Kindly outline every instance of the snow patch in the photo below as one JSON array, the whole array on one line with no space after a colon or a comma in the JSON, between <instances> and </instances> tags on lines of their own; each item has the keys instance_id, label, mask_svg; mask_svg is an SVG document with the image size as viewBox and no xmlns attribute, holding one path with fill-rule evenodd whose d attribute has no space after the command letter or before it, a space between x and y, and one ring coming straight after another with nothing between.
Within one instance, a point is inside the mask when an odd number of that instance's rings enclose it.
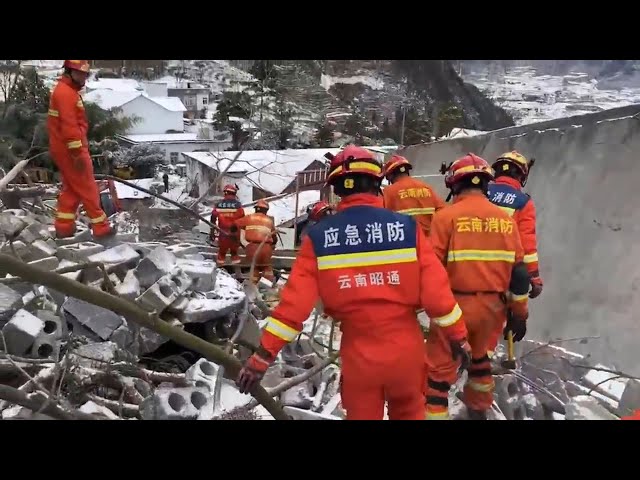
<instances>
[{"instance_id":1,"label":"snow patch","mask_svg":"<svg viewBox=\"0 0 640 480\"><path fill-rule=\"evenodd\" d=\"M347 77L329 76L331 75L322 74L321 76L320 85L328 92L333 85L338 84L355 84L360 83L365 85L374 90L382 90L384 87L384 82L380 79L368 75L364 75Z\"/></svg>"}]
</instances>

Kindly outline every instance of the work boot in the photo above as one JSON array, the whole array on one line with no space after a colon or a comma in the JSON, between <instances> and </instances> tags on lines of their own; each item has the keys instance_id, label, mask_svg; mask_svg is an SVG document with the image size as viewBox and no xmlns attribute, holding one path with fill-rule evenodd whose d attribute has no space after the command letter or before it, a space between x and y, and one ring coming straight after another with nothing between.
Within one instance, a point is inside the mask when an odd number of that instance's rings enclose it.
<instances>
[{"instance_id":1,"label":"work boot","mask_svg":"<svg viewBox=\"0 0 640 480\"><path fill-rule=\"evenodd\" d=\"M238 255L232 255L231 259L231 263L234 264L240 264L242 260L240 256Z\"/></svg>"},{"instance_id":2,"label":"work boot","mask_svg":"<svg viewBox=\"0 0 640 480\"><path fill-rule=\"evenodd\" d=\"M487 411L485 410L476 410L468 408L467 408L469 420L487 420Z\"/></svg>"},{"instance_id":3,"label":"work boot","mask_svg":"<svg viewBox=\"0 0 640 480\"><path fill-rule=\"evenodd\" d=\"M109 222L102 223L96 224L92 226L92 234L94 238L98 239L102 239L112 237L116 235L117 231Z\"/></svg>"}]
</instances>

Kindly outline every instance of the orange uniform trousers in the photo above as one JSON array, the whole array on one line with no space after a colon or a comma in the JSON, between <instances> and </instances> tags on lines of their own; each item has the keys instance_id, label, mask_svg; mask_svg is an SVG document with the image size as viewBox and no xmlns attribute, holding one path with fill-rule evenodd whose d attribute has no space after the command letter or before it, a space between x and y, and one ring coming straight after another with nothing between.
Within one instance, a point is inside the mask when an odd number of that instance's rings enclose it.
<instances>
[{"instance_id":1,"label":"orange uniform trousers","mask_svg":"<svg viewBox=\"0 0 640 480\"><path fill-rule=\"evenodd\" d=\"M494 385L489 358L487 352L494 332L506 322L506 307L498 293L454 293L464 315L468 333L468 340L472 350L472 359L463 393L465 405L470 409L483 411L489 409L493 402ZM441 328L432 323L427 341L428 363L427 401L429 409L437 413L438 406L443 413L448 411L448 393L452 384L456 382L459 362L453 362L450 346L444 337Z\"/></svg>"},{"instance_id":2,"label":"orange uniform trousers","mask_svg":"<svg viewBox=\"0 0 640 480\"><path fill-rule=\"evenodd\" d=\"M222 266L225 262L227 253L231 253L231 259L232 263L240 263L240 258L238 252L240 245L239 241L236 237L221 235L219 235L218 245L217 264Z\"/></svg>"},{"instance_id":3,"label":"orange uniform trousers","mask_svg":"<svg viewBox=\"0 0 640 480\"><path fill-rule=\"evenodd\" d=\"M396 340L401 343L402 348L395 348L382 338L376 339L353 335L354 340L350 339L349 332L343 332L340 351L341 359L341 394L342 406L347 411L347 420L382 420L384 415L384 405L387 401L389 420L424 420L424 386L426 382L424 364L424 341L422 333L415 318L398 319L399 322L415 322L416 327L414 335L404 335Z\"/></svg>"},{"instance_id":4,"label":"orange uniform trousers","mask_svg":"<svg viewBox=\"0 0 640 480\"><path fill-rule=\"evenodd\" d=\"M274 280L274 274L272 266L272 260L273 248L272 244L265 242L258 252L259 243L249 242L246 247L246 259L250 265L255 257L256 263L252 280L257 283L262 277L270 281Z\"/></svg>"},{"instance_id":5,"label":"orange uniform trousers","mask_svg":"<svg viewBox=\"0 0 640 480\"><path fill-rule=\"evenodd\" d=\"M111 230L105 213L101 207L99 191L93 173L93 167L89 161L84 161L84 168L81 172L73 167L71 158L53 159L61 174L62 186L57 202L57 212L55 222L56 233L61 236L72 236L75 232L75 223L78 207L82 204L90 220L93 233L96 237L109 234Z\"/></svg>"}]
</instances>

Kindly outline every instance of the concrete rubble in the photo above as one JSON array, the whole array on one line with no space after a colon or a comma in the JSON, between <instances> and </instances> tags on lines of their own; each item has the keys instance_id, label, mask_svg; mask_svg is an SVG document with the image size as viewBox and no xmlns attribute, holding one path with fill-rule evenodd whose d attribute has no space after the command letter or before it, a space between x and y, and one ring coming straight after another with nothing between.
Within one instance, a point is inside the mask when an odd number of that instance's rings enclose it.
<instances>
[{"instance_id":1,"label":"concrete rubble","mask_svg":"<svg viewBox=\"0 0 640 480\"><path fill-rule=\"evenodd\" d=\"M8 275L0 280L0 327L8 354L38 362L29 365L30 373L47 388L62 391L61 408L101 419L158 419L177 420L274 419L251 395L241 395L222 367L183 349L156 332L138 325L105 308L63 294L53 289L28 283ZM161 316L161 320L220 345L235 337L234 354L241 360L247 359L258 342L268 312L279 300L279 291L289 279L284 272L274 285L264 281L255 286L243 282L211 260L216 256L209 245L190 241L138 242L138 227L127 212L117 214L118 234L108 241L94 240L86 227L78 221L74 238L53 239L52 219L23 210L0 211L1 250L47 272L78 267L64 277L119 296ZM640 408L640 383L602 370L616 370L602 365L590 366L586 358L561 347L527 340L517 343L518 369L511 371L499 370L505 349L499 347L492 361L495 371L495 401L487 417L491 420L617 419ZM343 420L346 414L341 404L339 359L331 365L324 361L339 348L341 333L323 313L321 304L310 315L300 336L283 349L261 383L295 420ZM1 419L52 419L50 414L35 413L25 407L0 400ZM467 420L469 415L461 399L465 373L450 391L450 411L452 419ZM53 384L60 379L54 373L55 364L65 367L64 385ZM318 372L291 386L292 379L316 367ZM36 395L30 381L19 387L30 395ZM420 322L427 329L428 319L421 313Z\"/></svg>"}]
</instances>

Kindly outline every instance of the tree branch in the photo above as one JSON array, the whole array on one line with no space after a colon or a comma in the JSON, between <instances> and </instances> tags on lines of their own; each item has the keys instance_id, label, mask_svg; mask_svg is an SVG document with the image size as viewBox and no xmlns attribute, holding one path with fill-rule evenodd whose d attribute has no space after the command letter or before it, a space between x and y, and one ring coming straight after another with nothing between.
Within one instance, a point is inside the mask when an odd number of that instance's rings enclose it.
<instances>
[{"instance_id":1,"label":"tree branch","mask_svg":"<svg viewBox=\"0 0 640 480\"><path fill-rule=\"evenodd\" d=\"M62 420L94 420L98 419L97 417L77 410L72 412L67 412L54 403L51 403L43 409L42 408L48 400L47 398L40 396L36 396L30 397L24 392L6 385L0 384L0 399L4 400L10 403L22 406L29 409L34 412L38 412L42 409L42 413L49 415L54 418Z\"/></svg>"}]
</instances>

